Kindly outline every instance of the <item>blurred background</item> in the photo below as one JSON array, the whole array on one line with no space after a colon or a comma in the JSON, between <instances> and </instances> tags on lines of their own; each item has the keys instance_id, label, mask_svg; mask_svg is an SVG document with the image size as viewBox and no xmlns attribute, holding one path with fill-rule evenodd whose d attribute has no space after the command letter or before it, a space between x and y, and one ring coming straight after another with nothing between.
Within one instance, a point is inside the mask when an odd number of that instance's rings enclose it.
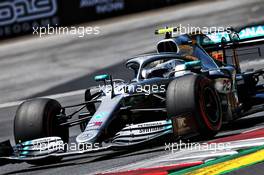
<instances>
[{"instance_id":1,"label":"blurred background","mask_svg":"<svg viewBox=\"0 0 264 175\"><path fill-rule=\"evenodd\" d=\"M77 90L85 88L93 84L90 74L96 74L100 71L112 73L114 77L129 78L121 63L132 56L148 52L154 51L156 43L161 37L154 36L154 30L161 27L184 25L206 27L214 26L226 27L231 26L235 27L264 21L263 13L264 5L263 0L254 0L250 1L244 0L222 0L216 1L198 0L194 1L172 0L79 0L72 1L53 0L5 0L0 2L0 103L4 103L33 97L49 95ZM33 28L46 27L48 26L61 27L65 26L72 27L98 27L100 34L90 34L80 38L76 35L63 34L40 36L33 34Z\"/></svg>"}]
</instances>

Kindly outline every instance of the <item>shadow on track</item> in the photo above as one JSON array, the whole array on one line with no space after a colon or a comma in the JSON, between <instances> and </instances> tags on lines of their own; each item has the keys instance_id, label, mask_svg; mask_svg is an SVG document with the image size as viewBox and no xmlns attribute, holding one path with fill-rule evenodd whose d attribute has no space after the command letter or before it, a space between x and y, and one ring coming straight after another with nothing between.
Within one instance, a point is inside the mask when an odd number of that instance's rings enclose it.
<instances>
[{"instance_id":1,"label":"shadow on track","mask_svg":"<svg viewBox=\"0 0 264 175\"><path fill-rule=\"evenodd\" d=\"M32 166L27 169L9 172L4 175L9 175L14 174L31 172L48 169L63 167L68 167L72 166L81 165L94 162L98 162L108 160L113 159L117 157L119 158L124 157L128 154L132 153L134 154L128 155L131 156L145 154L147 154L157 152L164 151L164 149L162 146L161 148L157 148L153 150L147 150L147 148L143 148L146 149L142 151L142 148L140 153L133 153L134 152L139 150L139 148L131 149L132 150L116 151L110 152L106 154L102 155L95 155L97 156L91 155L85 155L77 157L70 158L63 160L59 163L50 165L36 166ZM94 159L87 160L85 160L89 158L93 158Z\"/></svg>"},{"instance_id":2,"label":"shadow on track","mask_svg":"<svg viewBox=\"0 0 264 175\"><path fill-rule=\"evenodd\" d=\"M27 169L15 171L7 173L8 174L13 174L22 173L33 172L35 171L49 169L61 167L67 167L86 164L88 163L99 162L107 160L116 159L141 155L147 154L164 151L164 147L163 145L162 147L160 142L158 142L151 145L152 146L148 145L148 147L144 146L145 147L139 147L132 149L120 151L112 151L102 152L105 154L101 155L95 155L97 154L88 155L83 155L76 157L68 158L64 160L57 164L40 166L32 166ZM260 114L257 114L253 117L248 117L240 119L236 121L231 124L225 125L223 127L222 133L250 128L259 126L263 125L264 121L264 117L263 114L259 113ZM222 136L216 138L226 137L234 134L231 133L226 135ZM192 142L193 141L205 141L203 140L199 140L199 138L193 138Z\"/></svg>"}]
</instances>

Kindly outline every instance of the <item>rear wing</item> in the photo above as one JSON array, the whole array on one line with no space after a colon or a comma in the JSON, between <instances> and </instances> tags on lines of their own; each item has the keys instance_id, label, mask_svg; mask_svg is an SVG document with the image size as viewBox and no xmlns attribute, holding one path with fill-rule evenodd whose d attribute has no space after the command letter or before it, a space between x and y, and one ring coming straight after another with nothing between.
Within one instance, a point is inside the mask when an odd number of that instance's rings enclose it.
<instances>
[{"instance_id":1,"label":"rear wing","mask_svg":"<svg viewBox=\"0 0 264 175\"><path fill-rule=\"evenodd\" d=\"M190 38L192 43L197 43L211 55L219 66L227 64L232 65L235 67L238 73L241 72L239 62L239 56L245 56L248 58L252 58L256 53L260 58L262 55L260 47L255 47L259 45L264 44L264 24L254 24L239 28L235 28L229 27L222 31L219 31L207 33L203 33L199 30L192 33L186 33ZM170 39L176 37L179 32L181 28L179 27L165 27L167 28L156 30L155 33L157 35L165 35L165 39ZM254 47L248 48L253 45Z\"/></svg>"},{"instance_id":2,"label":"rear wing","mask_svg":"<svg viewBox=\"0 0 264 175\"><path fill-rule=\"evenodd\" d=\"M255 25L251 25L245 26L241 28L236 28L228 27L224 30L220 32L202 33L202 31L198 30L197 31L193 31L193 33L185 33L188 35L193 39L195 39L199 44L205 48L216 48L220 47L223 43L223 39L224 39L225 45L234 45L234 35L236 36L235 43L236 45L243 44L248 44L258 42L264 42L264 24L253 24ZM181 27L179 26L177 27L168 27L156 30L155 29L155 34L158 35L165 35L165 39L173 38L175 34L176 34L180 31Z\"/></svg>"},{"instance_id":3,"label":"rear wing","mask_svg":"<svg viewBox=\"0 0 264 175\"><path fill-rule=\"evenodd\" d=\"M219 65L224 64L230 64L236 67L238 73L241 72L240 65L239 63L241 58L245 57L251 59L258 57L260 58L263 57L261 51L261 47L264 43L264 24L257 24L243 27L238 29L234 29L231 33L224 32L220 33L212 33L205 35L196 35L196 41L214 58Z\"/></svg>"},{"instance_id":4,"label":"rear wing","mask_svg":"<svg viewBox=\"0 0 264 175\"><path fill-rule=\"evenodd\" d=\"M247 46L256 44L260 43L264 43L264 24L254 24L256 25L251 25L240 28L234 29L231 30L231 33L226 31L222 32L205 34L201 35L197 35L196 38L197 42L204 48L209 49L215 49L220 48L224 46L232 46L236 45L237 47L246 45ZM233 38L234 34L235 35L239 36L238 37L235 41Z\"/></svg>"}]
</instances>

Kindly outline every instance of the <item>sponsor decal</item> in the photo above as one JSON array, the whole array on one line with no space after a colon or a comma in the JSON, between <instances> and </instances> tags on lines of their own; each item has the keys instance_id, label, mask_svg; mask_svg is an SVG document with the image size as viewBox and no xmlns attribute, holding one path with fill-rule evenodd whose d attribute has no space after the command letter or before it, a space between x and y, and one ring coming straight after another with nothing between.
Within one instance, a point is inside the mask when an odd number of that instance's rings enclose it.
<instances>
[{"instance_id":1,"label":"sponsor decal","mask_svg":"<svg viewBox=\"0 0 264 175\"><path fill-rule=\"evenodd\" d=\"M230 93L232 89L232 84L230 80L226 78L220 78L216 80L215 83L215 88L216 88L218 92L225 93Z\"/></svg>"},{"instance_id":2,"label":"sponsor decal","mask_svg":"<svg viewBox=\"0 0 264 175\"><path fill-rule=\"evenodd\" d=\"M228 79L224 79L223 82L223 91L228 92L232 91L231 90L231 86L232 88L231 83L232 82Z\"/></svg>"},{"instance_id":3,"label":"sponsor decal","mask_svg":"<svg viewBox=\"0 0 264 175\"><path fill-rule=\"evenodd\" d=\"M13 2L6 2L0 3L0 26L8 25L17 22L22 22L29 21L37 19L49 17L54 15L57 11L57 7L56 0L17 0Z\"/></svg>"},{"instance_id":4,"label":"sponsor decal","mask_svg":"<svg viewBox=\"0 0 264 175\"><path fill-rule=\"evenodd\" d=\"M158 131L164 130L162 129L165 127L161 126L160 127L156 127L148 128L141 129L140 128L139 133L148 133Z\"/></svg>"},{"instance_id":5,"label":"sponsor decal","mask_svg":"<svg viewBox=\"0 0 264 175\"><path fill-rule=\"evenodd\" d=\"M94 129L100 127L103 123L102 118L103 118L109 113L107 112L99 112L101 113L97 114L93 117L93 121L90 121L87 126L86 128L90 129Z\"/></svg>"},{"instance_id":6,"label":"sponsor decal","mask_svg":"<svg viewBox=\"0 0 264 175\"><path fill-rule=\"evenodd\" d=\"M86 131L82 133L76 138L81 141L85 141L90 139L94 137L96 134L95 132L87 131Z\"/></svg>"},{"instance_id":7,"label":"sponsor decal","mask_svg":"<svg viewBox=\"0 0 264 175\"><path fill-rule=\"evenodd\" d=\"M240 31L239 34L240 39L244 39L257 37L264 36L264 25L260 26L255 26L246 28Z\"/></svg>"},{"instance_id":8,"label":"sponsor decal","mask_svg":"<svg viewBox=\"0 0 264 175\"><path fill-rule=\"evenodd\" d=\"M100 119L104 117L106 114L107 116L107 112L103 112L99 113L99 114L95 116L95 119Z\"/></svg>"},{"instance_id":9,"label":"sponsor decal","mask_svg":"<svg viewBox=\"0 0 264 175\"><path fill-rule=\"evenodd\" d=\"M80 8L95 8L95 12L98 14L103 14L110 13L115 11L119 11L123 10L125 5L124 0L81 0L80 3Z\"/></svg>"},{"instance_id":10,"label":"sponsor decal","mask_svg":"<svg viewBox=\"0 0 264 175\"><path fill-rule=\"evenodd\" d=\"M186 122L186 118L179 118L178 121L178 127L181 128L185 128L187 126Z\"/></svg>"},{"instance_id":11,"label":"sponsor decal","mask_svg":"<svg viewBox=\"0 0 264 175\"><path fill-rule=\"evenodd\" d=\"M204 38L203 43L204 44L210 44L221 43L222 38L225 38L228 43L230 41L229 34L228 32L222 32L220 33L214 33L205 35L209 38Z\"/></svg>"},{"instance_id":12,"label":"sponsor decal","mask_svg":"<svg viewBox=\"0 0 264 175\"><path fill-rule=\"evenodd\" d=\"M148 123L140 124L138 125L139 129L139 133L149 133L164 130L162 129L167 129L167 126L163 126L170 123L159 122L155 122L157 123Z\"/></svg>"},{"instance_id":13,"label":"sponsor decal","mask_svg":"<svg viewBox=\"0 0 264 175\"><path fill-rule=\"evenodd\" d=\"M258 25L260 26L256 26L248 27L246 28L241 30L238 34L240 39L245 39L259 37L264 36L264 25ZM203 40L203 44L208 44L221 43L222 38L224 37L228 43L230 41L229 32L222 32L220 33L207 34L208 38L206 38Z\"/></svg>"},{"instance_id":14,"label":"sponsor decal","mask_svg":"<svg viewBox=\"0 0 264 175\"><path fill-rule=\"evenodd\" d=\"M145 127L152 127L156 126L163 125L165 124L161 122L157 122L155 123L148 123L140 124L138 125L139 129L141 126L142 128Z\"/></svg>"},{"instance_id":15,"label":"sponsor decal","mask_svg":"<svg viewBox=\"0 0 264 175\"><path fill-rule=\"evenodd\" d=\"M86 126L90 129L91 127L100 126L101 126L103 122L93 122L91 123L90 123Z\"/></svg>"},{"instance_id":16,"label":"sponsor decal","mask_svg":"<svg viewBox=\"0 0 264 175\"><path fill-rule=\"evenodd\" d=\"M102 124L102 122L94 122L94 126L101 126Z\"/></svg>"},{"instance_id":17,"label":"sponsor decal","mask_svg":"<svg viewBox=\"0 0 264 175\"><path fill-rule=\"evenodd\" d=\"M39 26L45 26L49 24L52 25L57 25L59 22L58 17L54 16L57 12L57 0L17 0L13 1L5 1L0 3L0 36L7 36L15 34L23 33L28 32L32 30L32 27Z\"/></svg>"},{"instance_id":18,"label":"sponsor decal","mask_svg":"<svg viewBox=\"0 0 264 175\"><path fill-rule=\"evenodd\" d=\"M195 132L196 125L191 113L187 113L187 114L176 116L172 118L173 127L173 131L176 137L177 136L187 134L194 132Z\"/></svg>"}]
</instances>

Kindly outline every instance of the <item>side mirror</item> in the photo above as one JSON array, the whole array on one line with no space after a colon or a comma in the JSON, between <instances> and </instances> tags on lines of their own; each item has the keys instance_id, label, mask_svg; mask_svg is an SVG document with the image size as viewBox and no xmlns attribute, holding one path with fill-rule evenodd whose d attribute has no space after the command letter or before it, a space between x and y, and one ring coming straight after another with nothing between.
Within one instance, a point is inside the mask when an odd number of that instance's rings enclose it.
<instances>
[{"instance_id":1,"label":"side mirror","mask_svg":"<svg viewBox=\"0 0 264 175\"><path fill-rule=\"evenodd\" d=\"M97 81L103 81L111 79L109 78L111 77L107 74L101 74L103 75L98 75L94 77L94 80Z\"/></svg>"},{"instance_id":2,"label":"side mirror","mask_svg":"<svg viewBox=\"0 0 264 175\"><path fill-rule=\"evenodd\" d=\"M112 88L111 93L111 98L113 98L115 96L114 91L114 87L113 83L112 76L107 74L101 74L103 75L98 75L94 77L95 81L104 81L105 86L106 84L106 80L110 80L111 88Z\"/></svg>"}]
</instances>

